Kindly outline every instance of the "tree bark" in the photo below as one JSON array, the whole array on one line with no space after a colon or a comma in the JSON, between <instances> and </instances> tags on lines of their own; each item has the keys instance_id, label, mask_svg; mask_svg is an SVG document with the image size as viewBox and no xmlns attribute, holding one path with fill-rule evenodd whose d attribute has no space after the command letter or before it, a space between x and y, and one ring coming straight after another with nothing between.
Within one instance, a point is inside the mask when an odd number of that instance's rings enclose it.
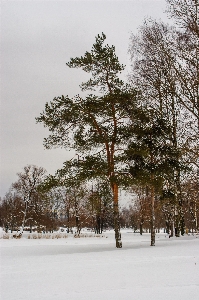
<instances>
[{"instance_id":1,"label":"tree bark","mask_svg":"<svg viewBox=\"0 0 199 300\"><path fill-rule=\"evenodd\" d=\"M113 183L113 190L114 206L114 224L115 236L116 244L116 248L122 248L121 234L120 231L119 216L118 199L118 185L115 183Z\"/></svg>"},{"instance_id":2,"label":"tree bark","mask_svg":"<svg viewBox=\"0 0 199 300\"><path fill-rule=\"evenodd\" d=\"M141 221L140 223L140 235L142 235L143 231L143 225Z\"/></svg>"},{"instance_id":3,"label":"tree bark","mask_svg":"<svg viewBox=\"0 0 199 300\"><path fill-rule=\"evenodd\" d=\"M151 246L155 246L155 215L154 206L155 198L154 187L151 187Z\"/></svg>"},{"instance_id":4,"label":"tree bark","mask_svg":"<svg viewBox=\"0 0 199 300\"><path fill-rule=\"evenodd\" d=\"M67 210L67 233L71 232L70 231L70 213L68 208Z\"/></svg>"}]
</instances>

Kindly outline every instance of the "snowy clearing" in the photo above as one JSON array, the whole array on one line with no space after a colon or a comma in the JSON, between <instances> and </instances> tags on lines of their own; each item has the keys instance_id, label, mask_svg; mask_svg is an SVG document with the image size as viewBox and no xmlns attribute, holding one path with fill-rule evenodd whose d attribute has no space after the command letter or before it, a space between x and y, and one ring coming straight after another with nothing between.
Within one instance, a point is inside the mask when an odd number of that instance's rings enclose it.
<instances>
[{"instance_id":1,"label":"snowy clearing","mask_svg":"<svg viewBox=\"0 0 199 300\"><path fill-rule=\"evenodd\" d=\"M113 231L104 232L103 237L95 237L75 238L70 234L68 238L56 239L27 239L27 236L20 239L0 239L1 253L1 300L7 300L71 300L75 299L88 300L108 299L121 300L133 299L138 300L199 300L199 235L193 235L169 239L166 234L156 234L156 247L150 247L150 234L141 235L122 230L123 249L116 249Z\"/></svg>"}]
</instances>

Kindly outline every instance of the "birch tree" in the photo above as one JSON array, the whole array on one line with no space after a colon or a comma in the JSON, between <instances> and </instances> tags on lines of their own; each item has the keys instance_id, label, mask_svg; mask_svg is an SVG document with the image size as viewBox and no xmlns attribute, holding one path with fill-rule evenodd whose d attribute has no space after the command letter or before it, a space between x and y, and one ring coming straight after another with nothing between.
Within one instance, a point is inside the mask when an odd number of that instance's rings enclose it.
<instances>
[{"instance_id":1,"label":"birch tree","mask_svg":"<svg viewBox=\"0 0 199 300\"><path fill-rule=\"evenodd\" d=\"M134 84L142 90L146 105L166 114L172 129L170 140L173 146L181 148L187 165L192 166L196 169L198 168L198 147L199 143L198 136L198 93L199 89L198 82L198 29L198 1L194 1L168 0L168 10L170 14L178 24L178 28L169 26L163 23L152 20L146 20L144 24L140 29L137 35L132 35L132 39L130 47L130 52L132 56L132 62L133 70L131 78ZM179 235L179 231L184 232L183 209L181 186L181 176L180 172L173 171L173 181L170 187L173 191L175 197L171 206L174 214L172 218L174 223L172 230L172 236L175 226ZM175 216L176 209L179 213Z\"/></svg>"}]
</instances>

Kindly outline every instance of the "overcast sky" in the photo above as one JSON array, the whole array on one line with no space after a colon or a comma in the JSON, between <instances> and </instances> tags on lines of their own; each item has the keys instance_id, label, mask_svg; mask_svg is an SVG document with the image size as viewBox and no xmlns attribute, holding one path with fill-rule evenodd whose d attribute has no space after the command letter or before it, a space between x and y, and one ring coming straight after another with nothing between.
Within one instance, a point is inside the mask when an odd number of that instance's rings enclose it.
<instances>
[{"instance_id":1,"label":"overcast sky","mask_svg":"<svg viewBox=\"0 0 199 300\"><path fill-rule=\"evenodd\" d=\"M26 164L32 164L46 168L48 173L53 174L57 169L62 167L62 163L73 156L75 152L68 152L62 149L45 150L43 146L43 138L48 135L48 131L40 124L36 124L35 119L44 108L45 103L51 100L56 96L65 95L73 96L79 93L79 85L84 79L84 73L74 69L69 69L66 65L70 58L82 55L91 48L97 34L106 33L108 43L115 45L117 54L121 62L126 65L128 71L130 64L128 53L129 40L131 32L136 33L138 28L143 22L144 18L151 17L168 21L165 12L166 4L164 0L99 1L25 1L1 1L1 121L1 136L0 156L1 172L0 176L1 184L0 196L3 197L13 182L17 180L16 172L21 172Z\"/></svg>"}]
</instances>

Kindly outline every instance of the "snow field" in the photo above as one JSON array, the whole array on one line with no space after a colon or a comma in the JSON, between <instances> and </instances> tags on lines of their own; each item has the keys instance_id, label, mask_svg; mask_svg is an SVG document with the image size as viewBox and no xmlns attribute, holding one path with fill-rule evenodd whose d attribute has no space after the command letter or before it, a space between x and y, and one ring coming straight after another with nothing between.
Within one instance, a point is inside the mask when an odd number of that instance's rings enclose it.
<instances>
[{"instance_id":1,"label":"snow field","mask_svg":"<svg viewBox=\"0 0 199 300\"><path fill-rule=\"evenodd\" d=\"M19 239L0 239L1 253L1 300L74 300L102 300L106 299L123 300L133 299L138 300L199 300L199 236L186 236L178 238L170 238L165 234L156 234L156 247L150 247L150 234L139 235L125 231L122 232L123 249L115 249L114 232L104 232L104 237L97 237L75 238L70 234L68 238L56 239L28 239L23 237Z\"/></svg>"}]
</instances>

